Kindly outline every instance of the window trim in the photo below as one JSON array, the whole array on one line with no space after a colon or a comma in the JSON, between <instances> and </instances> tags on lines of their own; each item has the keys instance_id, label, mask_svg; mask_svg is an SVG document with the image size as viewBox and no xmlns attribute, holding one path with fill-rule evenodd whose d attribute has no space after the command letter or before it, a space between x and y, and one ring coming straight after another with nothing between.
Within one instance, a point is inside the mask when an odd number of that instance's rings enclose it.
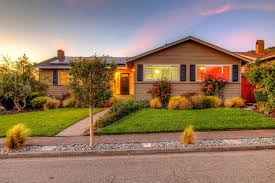
<instances>
[{"instance_id":1,"label":"window trim","mask_svg":"<svg viewBox=\"0 0 275 183\"><path fill-rule=\"evenodd\" d=\"M198 71L197 73L198 69L199 66L205 66L203 67L210 66L215 66L213 67L217 66L216 67L218 66L229 66L230 69L229 74L229 80L227 80L225 81L232 82L232 64L196 64L196 73L195 77L196 81L200 81L200 82L204 80L198 80L197 75L198 75ZM222 67L222 71L223 71L223 67Z\"/></svg>"},{"instance_id":2,"label":"window trim","mask_svg":"<svg viewBox=\"0 0 275 183\"><path fill-rule=\"evenodd\" d=\"M154 79L150 80L146 79L145 74L146 73L145 70L146 66L168 66L173 67L171 66L176 66L178 69L177 79L175 80L170 80L168 81L175 82L179 82L180 80L180 64L142 64L144 65L143 70L143 79L144 77L143 81L149 81L147 82L154 81L158 81L158 79Z\"/></svg>"}]
</instances>

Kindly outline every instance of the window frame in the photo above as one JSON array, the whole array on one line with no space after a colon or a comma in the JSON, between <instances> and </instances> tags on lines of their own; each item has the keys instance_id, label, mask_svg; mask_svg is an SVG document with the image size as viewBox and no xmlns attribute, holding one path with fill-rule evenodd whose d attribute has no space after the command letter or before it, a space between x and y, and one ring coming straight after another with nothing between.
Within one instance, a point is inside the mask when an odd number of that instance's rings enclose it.
<instances>
[{"instance_id":1,"label":"window frame","mask_svg":"<svg viewBox=\"0 0 275 183\"><path fill-rule=\"evenodd\" d=\"M143 70L143 77L144 79L142 80L150 82L151 81L157 81L160 79L154 79L150 80L146 79L146 75L145 77L146 71L145 73L146 66L164 66L162 67L169 66L167 67L171 66L169 67L176 66L178 70L177 77L177 79L175 80L170 80L169 78L169 81L174 82L179 82L180 80L180 64L142 64L144 65Z\"/></svg>"},{"instance_id":2,"label":"window frame","mask_svg":"<svg viewBox=\"0 0 275 183\"><path fill-rule=\"evenodd\" d=\"M204 66L206 69L206 66L210 66L215 67L222 66L222 73L223 71L223 66L229 66L229 80L225 80L228 82L232 82L232 64L196 64L196 73L195 77L196 81L202 81L204 80L199 80L197 76L198 76L198 67L200 66Z\"/></svg>"}]
</instances>

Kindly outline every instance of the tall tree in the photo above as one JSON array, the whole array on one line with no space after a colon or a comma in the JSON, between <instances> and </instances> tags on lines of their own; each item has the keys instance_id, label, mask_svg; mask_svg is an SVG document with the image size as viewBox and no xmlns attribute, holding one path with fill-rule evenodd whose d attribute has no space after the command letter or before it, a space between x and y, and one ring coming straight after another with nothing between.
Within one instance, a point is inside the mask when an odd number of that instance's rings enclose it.
<instances>
[{"instance_id":1,"label":"tall tree","mask_svg":"<svg viewBox=\"0 0 275 183\"><path fill-rule=\"evenodd\" d=\"M69 72L70 78L70 82L69 87L73 94L76 99L77 103L84 106L89 107L89 112L90 134L90 146L94 146L94 131L93 114L92 109L98 104L99 98L106 94L111 92L111 81L113 77L116 66L115 62L109 63L106 61L107 57L95 57L97 56L85 59L81 58L75 60L70 63L71 68Z\"/></svg>"},{"instance_id":2,"label":"tall tree","mask_svg":"<svg viewBox=\"0 0 275 183\"><path fill-rule=\"evenodd\" d=\"M33 92L37 90L37 88L43 90L47 90L47 85L38 81L37 71L32 63L31 63L25 54L16 61L11 61L8 57L3 57L2 65L0 63L0 98L10 99L13 101L14 105L19 112L26 107L26 98Z\"/></svg>"}]
</instances>

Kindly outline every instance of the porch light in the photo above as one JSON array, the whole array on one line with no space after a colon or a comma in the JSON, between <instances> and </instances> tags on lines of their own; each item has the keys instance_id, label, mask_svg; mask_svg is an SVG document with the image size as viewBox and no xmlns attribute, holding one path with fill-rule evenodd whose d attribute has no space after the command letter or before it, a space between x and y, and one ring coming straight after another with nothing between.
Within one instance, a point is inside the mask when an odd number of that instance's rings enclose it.
<instances>
[{"instance_id":1,"label":"porch light","mask_svg":"<svg viewBox=\"0 0 275 183\"><path fill-rule=\"evenodd\" d=\"M132 69L133 73L135 70L136 69Z\"/></svg>"},{"instance_id":2,"label":"porch light","mask_svg":"<svg viewBox=\"0 0 275 183\"><path fill-rule=\"evenodd\" d=\"M115 77L119 77L120 73L121 72L116 72L115 75Z\"/></svg>"}]
</instances>

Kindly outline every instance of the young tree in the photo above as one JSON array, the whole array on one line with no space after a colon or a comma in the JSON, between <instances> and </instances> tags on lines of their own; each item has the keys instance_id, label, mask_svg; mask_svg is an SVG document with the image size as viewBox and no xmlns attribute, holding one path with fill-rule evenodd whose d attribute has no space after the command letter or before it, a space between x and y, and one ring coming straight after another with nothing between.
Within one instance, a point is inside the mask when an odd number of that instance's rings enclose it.
<instances>
[{"instance_id":1,"label":"young tree","mask_svg":"<svg viewBox=\"0 0 275 183\"><path fill-rule=\"evenodd\" d=\"M90 134L90 146L94 146L94 131L93 116L92 109L97 106L98 98L106 94L111 92L111 81L115 71L116 65L113 61L110 65L106 60L106 57L90 57L92 58L85 59L79 58L70 63L71 68L69 72L70 78L70 82L69 87L73 94L79 104L84 106L89 107L89 112Z\"/></svg>"}]
</instances>

